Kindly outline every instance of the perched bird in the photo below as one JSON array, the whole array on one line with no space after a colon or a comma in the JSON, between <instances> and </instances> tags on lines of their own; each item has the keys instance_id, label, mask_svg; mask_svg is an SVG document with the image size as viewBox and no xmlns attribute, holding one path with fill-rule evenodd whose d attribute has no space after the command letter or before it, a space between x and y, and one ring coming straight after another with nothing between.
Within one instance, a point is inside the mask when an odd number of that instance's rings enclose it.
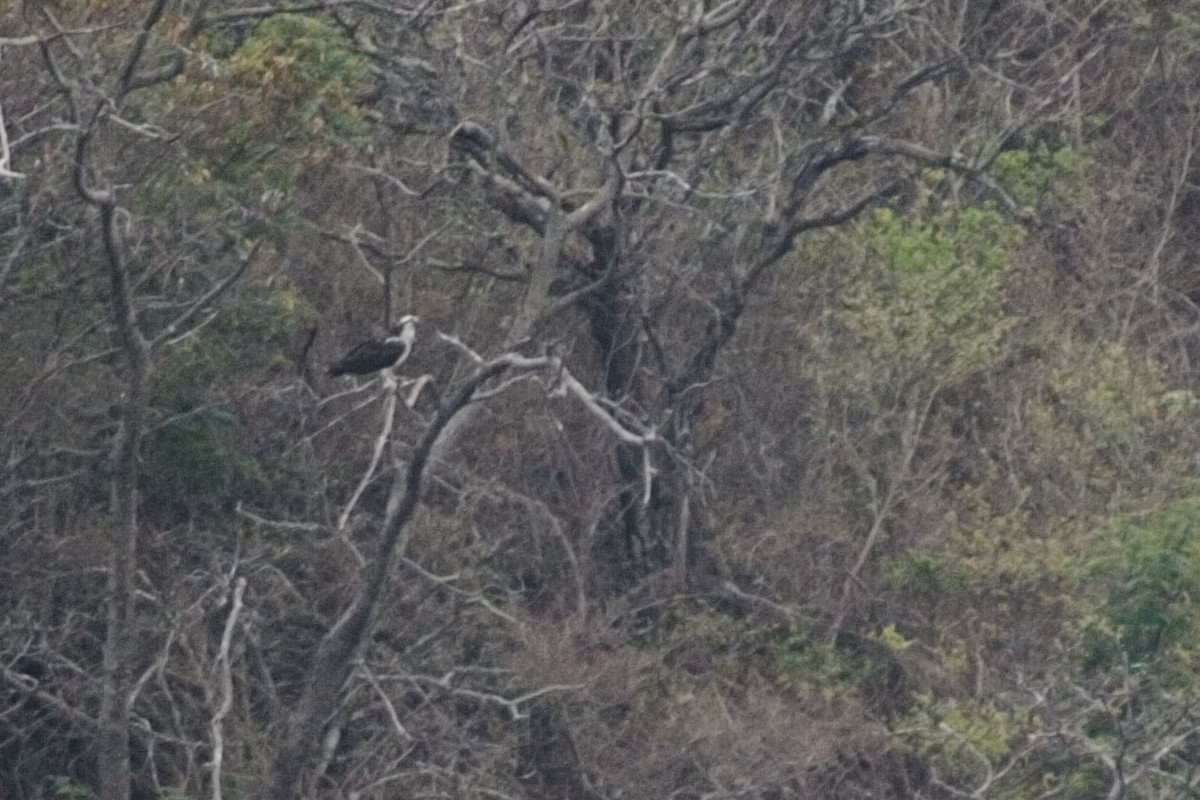
<instances>
[{"instance_id":1,"label":"perched bird","mask_svg":"<svg viewBox=\"0 0 1200 800\"><path fill-rule=\"evenodd\" d=\"M405 315L396 322L384 338L367 340L355 346L343 357L330 366L328 373L331 378L346 374L365 375L384 369L394 368L404 362L409 356L416 334L417 316Z\"/></svg>"}]
</instances>

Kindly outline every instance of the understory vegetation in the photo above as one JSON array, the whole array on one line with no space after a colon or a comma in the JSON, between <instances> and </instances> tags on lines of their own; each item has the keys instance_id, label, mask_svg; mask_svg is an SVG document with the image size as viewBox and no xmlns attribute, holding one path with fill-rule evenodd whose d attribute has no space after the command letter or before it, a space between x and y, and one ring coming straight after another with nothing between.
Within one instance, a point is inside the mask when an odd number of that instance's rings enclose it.
<instances>
[{"instance_id":1,"label":"understory vegetation","mask_svg":"<svg viewBox=\"0 0 1200 800\"><path fill-rule=\"evenodd\" d=\"M632 2L56 0L0 6L0 798L76 799L857 800L1168 800L1200 796L1200 364L1200 6L1196 2L892 0ZM411 352L390 371L331 379L328 365L407 314L419 317Z\"/></svg>"}]
</instances>

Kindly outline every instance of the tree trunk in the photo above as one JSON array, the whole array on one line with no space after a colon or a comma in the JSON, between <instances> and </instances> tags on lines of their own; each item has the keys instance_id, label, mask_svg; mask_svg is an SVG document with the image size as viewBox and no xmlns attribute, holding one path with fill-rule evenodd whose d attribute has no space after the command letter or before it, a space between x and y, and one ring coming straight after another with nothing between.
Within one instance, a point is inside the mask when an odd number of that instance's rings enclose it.
<instances>
[{"instance_id":1,"label":"tree trunk","mask_svg":"<svg viewBox=\"0 0 1200 800\"><path fill-rule=\"evenodd\" d=\"M138 530L137 506L139 469L138 451L144 429L150 349L137 324L124 260L115 222L115 200L110 197L99 206L102 230L107 257L112 308L116 334L127 372L120 427L110 458L110 491L111 541L106 592L107 622L104 646L99 739L97 753L101 800L128 800L130 789L130 745L128 715L132 689L133 622Z\"/></svg>"},{"instance_id":2,"label":"tree trunk","mask_svg":"<svg viewBox=\"0 0 1200 800\"><path fill-rule=\"evenodd\" d=\"M270 800L297 800L313 760L324 725L337 709L343 687L349 679L373 629L381 599L393 566L405 549L408 523L417 509L426 468L437 441L451 422L471 401L479 387L508 368L508 361L494 361L479 368L441 410L413 452L407 471L396 478L391 489L380 544L367 565L362 585L351 604L321 641L307 673L306 683L295 710L285 724L281 742L271 763L266 796Z\"/></svg>"}]
</instances>

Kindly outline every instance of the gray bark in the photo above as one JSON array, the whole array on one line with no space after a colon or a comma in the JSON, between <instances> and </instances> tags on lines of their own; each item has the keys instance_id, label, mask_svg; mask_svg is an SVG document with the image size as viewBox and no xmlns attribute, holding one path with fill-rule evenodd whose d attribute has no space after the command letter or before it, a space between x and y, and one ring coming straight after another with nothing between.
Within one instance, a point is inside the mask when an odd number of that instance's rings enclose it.
<instances>
[{"instance_id":1,"label":"gray bark","mask_svg":"<svg viewBox=\"0 0 1200 800\"><path fill-rule=\"evenodd\" d=\"M499 360L481 366L443 407L414 450L406 472L397 476L391 488L381 539L373 557L368 559L361 588L334 626L321 640L307 673L308 677L299 702L286 723L281 742L272 760L265 795L268 800L294 800L303 796L302 787L315 758L324 725L337 709L342 689L349 679L375 624L379 605L394 564L403 554L407 544L407 529L419 503L423 480L435 445L450 423L471 401L478 389L489 380L503 373L509 366L509 361Z\"/></svg>"}]
</instances>

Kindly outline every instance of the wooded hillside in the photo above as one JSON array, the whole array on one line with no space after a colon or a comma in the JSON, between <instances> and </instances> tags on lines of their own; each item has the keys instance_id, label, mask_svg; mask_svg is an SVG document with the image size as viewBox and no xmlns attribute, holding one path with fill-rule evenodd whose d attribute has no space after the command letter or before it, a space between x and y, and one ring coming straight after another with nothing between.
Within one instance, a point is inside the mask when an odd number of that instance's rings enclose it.
<instances>
[{"instance_id":1,"label":"wooded hillside","mask_svg":"<svg viewBox=\"0 0 1200 800\"><path fill-rule=\"evenodd\" d=\"M1200 4L1193 0L313 0L13 0L0 6L0 798L36 799L875 800L1143 800L1200 797L1200 397ZM382 371L328 378L331 363L414 314Z\"/></svg>"}]
</instances>

